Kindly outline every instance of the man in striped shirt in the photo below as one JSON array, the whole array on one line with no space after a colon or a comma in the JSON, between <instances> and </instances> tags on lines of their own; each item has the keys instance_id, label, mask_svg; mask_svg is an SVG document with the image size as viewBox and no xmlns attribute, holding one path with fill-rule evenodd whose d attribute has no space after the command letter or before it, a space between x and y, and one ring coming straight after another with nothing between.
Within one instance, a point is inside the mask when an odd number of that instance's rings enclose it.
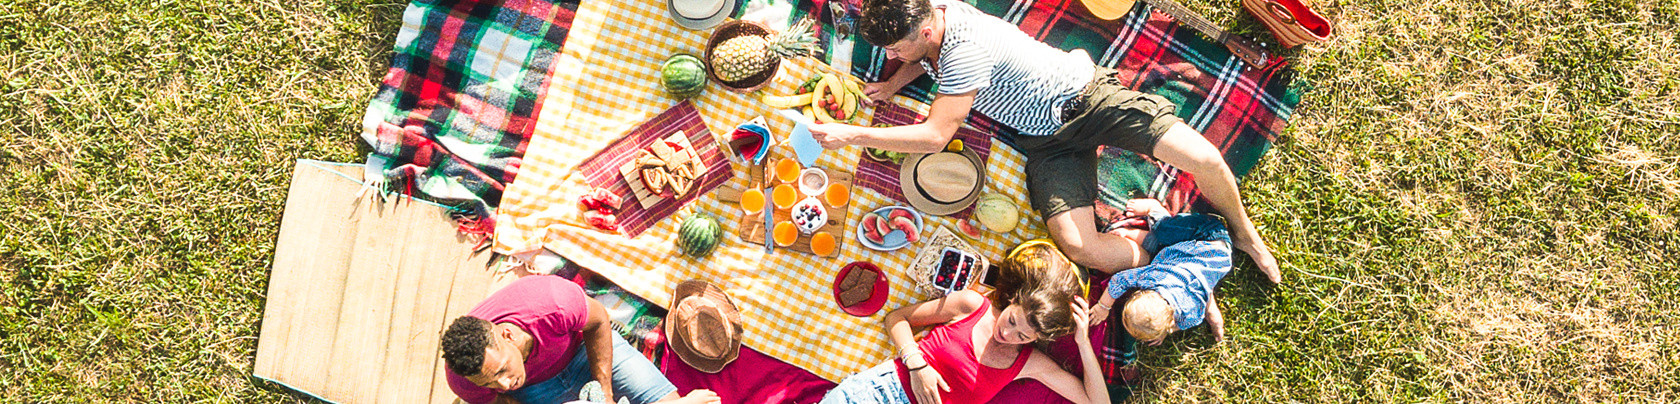
<instances>
[{"instance_id":1,"label":"man in striped shirt","mask_svg":"<svg viewBox=\"0 0 1680 404\"><path fill-rule=\"evenodd\" d=\"M1216 147L1174 115L1176 106L1161 97L1124 88L1109 69L1097 67L1084 51L1065 52L1036 40L1009 23L956 0L865 0L857 30L866 40L907 63L886 81L867 85L865 91L873 102L883 102L922 74L931 74L939 88L923 124L878 128L825 123L811 127L814 138L828 149L856 145L903 152L926 153L942 150L972 109L1017 130L1016 144L1027 157L1026 173L1032 205L1043 217L1059 246L1076 263L1107 272L1143 266L1152 258L1135 241L1098 231L1095 220L1097 145L1107 145L1147 154L1193 175L1203 196L1229 220L1235 247L1249 254L1272 282L1281 282L1276 261L1258 234L1241 201L1234 176Z\"/></svg>"}]
</instances>

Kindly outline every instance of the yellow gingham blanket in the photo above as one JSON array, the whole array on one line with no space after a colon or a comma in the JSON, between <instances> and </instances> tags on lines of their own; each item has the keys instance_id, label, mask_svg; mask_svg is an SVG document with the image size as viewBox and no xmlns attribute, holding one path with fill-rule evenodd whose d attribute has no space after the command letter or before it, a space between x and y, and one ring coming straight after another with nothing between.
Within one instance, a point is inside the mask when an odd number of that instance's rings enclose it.
<instances>
[{"instance_id":1,"label":"yellow gingham blanket","mask_svg":"<svg viewBox=\"0 0 1680 404\"><path fill-rule=\"evenodd\" d=\"M848 233L838 258L826 259L782 248L767 256L760 245L742 242L736 235L737 206L706 195L634 239L596 231L583 222L575 200L588 189L575 165L640 123L676 104L658 85L659 65L676 52L701 55L710 31L691 31L673 24L659 0L594 0L582 2L554 75L519 177L508 189L497 213L495 251L517 255L545 247L595 271L629 291L661 305L668 305L672 287L685 279L706 279L725 289L741 307L746 345L834 381L890 358L891 350L879 319L887 311L933 297L914 288L905 271L918 246L882 253L862 247L853 234L859 217L867 210L894 203L875 191L855 186L846 227ZM833 300L831 289L835 275L844 264L861 260L874 262L887 272L892 291L884 308L870 318L845 315ZM727 91L714 84L694 101L709 128L720 137L754 116L766 116L777 138L785 137L792 125L752 96ZM708 259L692 259L675 250L673 237L680 219L696 212L709 212L725 219L727 236L718 251ZM996 141L988 164L989 192L1010 196L1025 207L1024 156ZM1043 224L1032 214L1009 234L992 234L971 243L994 261L1015 244L1045 235ZM810 59L783 61L783 71L765 92L789 95L799 83L825 67ZM855 171L860 147L826 151L815 165ZM926 216L927 235L935 225L955 230L954 219ZM745 167L735 165L735 177L722 187L745 188ZM927 107L899 97L897 101L924 114ZM792 150L783 145L772 152L788 156Z\"/></svg>"}]
</instances>

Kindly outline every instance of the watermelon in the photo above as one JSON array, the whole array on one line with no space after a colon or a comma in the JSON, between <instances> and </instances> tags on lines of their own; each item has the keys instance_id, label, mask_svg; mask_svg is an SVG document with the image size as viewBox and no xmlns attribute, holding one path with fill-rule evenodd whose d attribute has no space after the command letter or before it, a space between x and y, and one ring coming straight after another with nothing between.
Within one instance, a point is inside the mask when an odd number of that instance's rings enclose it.
<instances>
[{"instance_id":1,"label":"watermelon","mask_svg":"<svg viewBox=\"0 0 1680 404\"><path fill-rule=\"evenodd\" d=\"M972 224L970 220L957 220L958 228L961 234L971 239L980 239L983 235L978 227Z\"/></svg>"},{"instance_id":2,"label":"watermelon","mask_svg":"<svg viewBox=\"0 0 1680 404\"><path fill-rule=\"evenodd\" d=\"M678 54L670 57L661 67L661 83L664 88L671 96L681 99L691 98L702 93L707 83L706 67L700 59L691 55L683 54Z\"/></svg>"},{"instance_id":3,"label":"watermelon","mask_svg":"<svg viewBox=\"0 0 1680 404\"><path fill-rule=\"evenodd\" d=\"M721 242L723 234L722 226L716 218L708 214L694 214L685 219L680 226L676 242L677 246L683 253L696 258L703 258L712 254Z\"/></svg>"},{"instance_id":4,"label":"watermelon","mask_svg":"<svg viewBox=\"0 0 1680 404\"><path fill-rule=\"evenodd\" d=\"M889 225L893 228L904 232L907 241L911 243L916 243L920 237L913 221L907 217L894 216L890 221Z\"/></svg>"},{"instance_id":5,"label":"watermelon","mask_svg":"<svg viewBox=\"0 0 1680 404\"><path fill-rule=\"evenodd\" d=\"M914 218L912 214L908 211L903 209L893 209L889 214L889 218L892 219L904 218L914 223Z\"/></svg>"},{"instance_id":6,"label":"watermelon","mask_svg":"<svg viewBox=\"0 0 1680 404\"><path fill-rule=\"evenodd\" d=\"M878 230L882 227L883 218L875 213L868 213L863 216L861 224L865 238L874 243L880 245L884 243L884 233Z\"/></svg>"},{"instance_id":7,"label":"watermelon","mask_svg":"<svg viewBox=\"0 0 1680 404\"><path fill-rule=\"evenodd\" d=\"M875 223L875 227L877 234L884 236L892 232L892 230L890 226L887 218L878 214L873 214L879 219Z\"/></svg>"}]
</instances>

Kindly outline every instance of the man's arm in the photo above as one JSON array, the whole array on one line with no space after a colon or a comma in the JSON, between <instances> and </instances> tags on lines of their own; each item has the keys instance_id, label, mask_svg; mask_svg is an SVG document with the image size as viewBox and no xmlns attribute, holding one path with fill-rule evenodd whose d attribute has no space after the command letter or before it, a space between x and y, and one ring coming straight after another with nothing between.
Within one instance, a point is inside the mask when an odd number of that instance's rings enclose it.
<instances>
[{"instance_id":1,"label":"man's arm","mask_svg":"<svg viewBox=\"0 0 1680 404\"><path fill-rule=\"evenodd\" d=\"M590 370L594 379L599 382L602 388L606 402L614 402L614 396L612 380L613 348L611 321L603 306L594 299L586 297L588 315L582 332L584 348L588 356Z\"/></svg>"},{"instance_id":2,"label":"man's arm","mask_svg":"<svg viewBox=\"0 0 1680 404\"><path fill-rule=\"evenodd\" d=\"M856 145L891 151L914 153L933 153L942 150L965 120L973 104L977 90L961 94L951 95L939 94L930 106L928 117L923 123L909 125L877 128L840 124L818 124L809 127L813 137L826 148L833 149Z\"/></svg>"},{"instance_id":3,"label":"man's arm","mask_svg":"<svg viewBox=\"0 0 1680 404\"><path fill-rule=\"evenodd\" d=\"M867 83L863 89L866 96L874 103L886 102L904 87L927 72L920 63L905 63L894 74L885 81L874 83Z\"/></svg>"}]
</instances>

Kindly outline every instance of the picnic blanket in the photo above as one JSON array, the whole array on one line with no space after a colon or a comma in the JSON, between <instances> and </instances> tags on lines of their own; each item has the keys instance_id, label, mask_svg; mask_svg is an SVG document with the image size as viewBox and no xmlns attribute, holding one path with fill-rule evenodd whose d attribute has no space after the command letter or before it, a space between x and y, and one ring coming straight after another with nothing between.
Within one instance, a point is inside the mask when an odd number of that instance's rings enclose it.
<instances>
[{"instance_id":1,"label":"picnic blanket","mask_svg":"<svg viewBox=\"0 0 1680 404\"><path fill-rule=\"evenodd\" d=\"M904 269L913 257L909 250L881 253L861 249L854 240L845 240L838 260L779 250L770 255L731 236L711 258L693 260L673 251L674 220L664 220L639 237L631 238L588 230L571 202L587 187L575 169L576 163L611 142L612 137L677 102L657 91L657 67L669 54L701 52L707 33L686 30L666 22L663 2L648 0L599 0L581 5L569 42L556 64L553 82L578 84L549 90L521 179L509 187L497 221L496 251L511 253L529 252L544 247L580 262L632 293L666 305L672 285L695 277L714 281L735 297L742 308L746 345L833 381L885 359L891 354L877 317L860 318L844 315L833 304L829 287L838 268L853 260L871 260L885 269L892 285L887 310L932 297L915 290ZM1221 107L1234 92L1281 88L1283 84L1260 85L1234 65L1240 63L1226 54L1225 74L1211 74L1197 63L1221 58L1183 56L1191 50L1209 48L1205 41L1183 32L1163 17L1145 15L1140 9L1118 23L1117 31L1129 33L1100 44L1104 61L1147 42L1156 43L1148 69L1130 68L1138 77L1161 77L1154 89L1215 89L1202 93L1203 107L1181 108L1180 114L1211 114L1192 126L1215 129L1231 108ZM708 127L718 133L770 110L750 97L713 88L694 101ZM994 148L989 163L991 191L1017 198L1024 207L1023 157L1012 148ZM990 234L972 243L984 254L1000 257L1007 247L1044 234L1043 224L1029 219L1012 234ZM1236 119L1237 134L1257 133L1267 142L1283 125L1293 101L1269 109L1271 122L1252 112ZM783 73L766 90L772 93L791 93L798 83L823 67L807 59L784 62ZM895 203L879 192L860 187L849 207L849 217L858 217L862 210ZM737 207L703 197L678 212L676 218L699 211L733 218ZM825 153L817 166L851 168L861 147ZM1085 13L1074 0L1072 5L1057 2L1053 7L1026 7L1026 16L1063 10L1068 16ZM926 104L900 97L894 103L925 114ZM953 218L939 217L926 220L932 226L954 227ZM792 125L773 119L772 130L783 135ZM1165 80L1184 80L1193 84L1169 87ZM742 188L744 180L737 177L724 186ZM1153 189L1172 189L1152 180ZM1281 65L1266 69L1278 75ZM874 68L856 64L854 70ZM772 151L786 156L785 148Z\"/></svg>"},{"instance_id":2,"label":"picnic blanket","mask_svg":"<svg viewBox=\"0 0 1680 404\"><path fill-rule=\"evenodd\" d=\"M371 147L365 175L369 183L384 184L384 189L432 199L487 218L489 209L497 206L507 185L517 176L548 85L550 67L565 42L579 0L509 0L494 2L470 2L415 0L405 9L395 42L391 64L364 116L362 137Z\"/></svg>"},{"instance_id":3,"label":"picnic blanket","mask_svg":"<svg viewBox=\"0 0 1680 404\"><path fill-rule=\"evenodd\" d=\"M850 233L845 235L837 258L827 259L779 248L768 255L761 246L740 241L730 220L724 242L709 258L693 259L675 250L675 231L681 219L700 211L729 219L739 215L738 206L704 196L634 238L596 231L585 225L573 200L589 188L576 166L635 125L678 103L658 88L658 66L674 53L701 54L709 32L689 31L669 22L662 0L601 0L582 3L551 82L575 84L550 88L519 179L509 187L497 214L495 251L518 254L546 248L600 274L628 291L663 306L668 303L671 288L681 281L694 278L711 280L733 296L743 311L744 345L833 381L890 356L886 336L879 331L879 317L854 317L843 313L834 302L831 286L838 269L851 261L871 261L885 269L892 285L886 308L897 307L933 297L916 289L904 270L915 257L912 248L886 253L863 249ZM793 125L752 96L726 91L715 86L691 101L714 134L727 133L734 125L765 115L774 134L785 137ZM1025 206L1024 161L1018 152L994 149L989 164L991 191L1016 198ZM971 243L987 256L1000 256L1010 247L1045 232L1042 223L1026 220L1014 233L989 235ZM790 95L805 78L826 67L808 58L783 62L783 72L765 91ZM859 187L847 207L847 217L858 218L866 210L897 203L877 192ZM852 171L862 147L825 151L814 165ZM723 186L742 190L746 185L744 167L735 165L735 176ZM955 219L929 216L924 223L955 230ZM902 105L925 115L925 105L901 98ZM776 147L771 158L792 155L789 147Z\"/></svg>"}]
</instances>

